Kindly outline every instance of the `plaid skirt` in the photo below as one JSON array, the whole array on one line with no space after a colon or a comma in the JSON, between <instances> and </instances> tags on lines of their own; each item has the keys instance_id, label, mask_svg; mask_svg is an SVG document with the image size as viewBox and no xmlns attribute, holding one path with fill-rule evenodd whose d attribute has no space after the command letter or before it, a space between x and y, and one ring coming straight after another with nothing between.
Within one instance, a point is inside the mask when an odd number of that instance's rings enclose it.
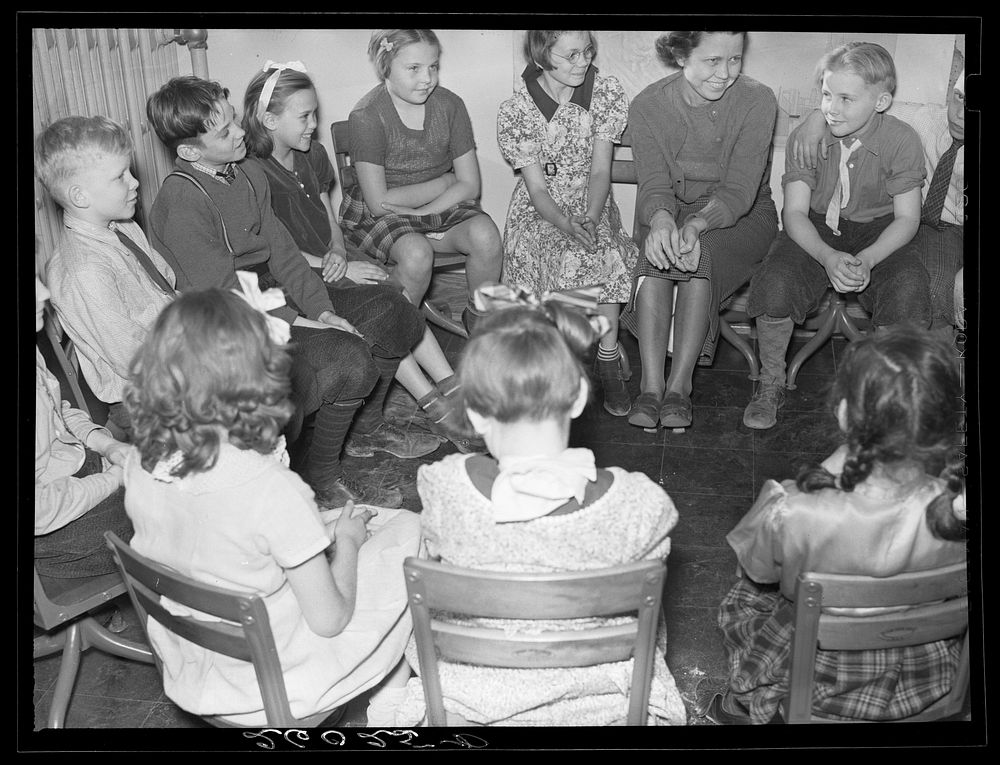
<instances>
[{"instance_id":1,"label":"plaid skirt","mask_svg":"<svg viewBox=\"0 0 1000 765\"><path fill-rule=\"evenodd\" d=\"M778 231L777 212L770 194L760 194L750 211L730 227L707 231L700 237L701 251L698 269L694 272L686 272L672 267L662 271L645 258L644 248L648 227L643 226L636 240L641 249L634 271L631 297L621 316L621 324L638 338L638 317L635 308L636 296L640 280L647 277L668 279L678 282L697 278L710 279L712 288L712 304L718 308L710 312L710 327L700 355L699 363L710 364L714 358L719 332L720 312L728 306L737 290L748 282L756 266L762 261ZM688 205L681 205L675 217L681 222L690 214L699 210L708 202L707 198Z\"/></svg>"},{"instance_id":2,"label":"plaid skirt","mask_svg":"<svg viewBox=\"0 0 1000 765\"><path fill-rule=\"evenodd\" d=\"M814 715L834 719L884 721L904 718L918 713L949 693L961 653L961 641L953 639L907 647L857 651L817 651L812 702ZM724 597L718 613L718 623L724 634L724 643L730 666L730 692L749 710L753 724L765 724L773 718L788 691L788 661L793 635L794 605L774 586L761 586L743 577Z\"/></svg>"},{"instance_id":3,"label":"plaid skirt","mask_svg":"<svg viewBox=\"0 0 1000 765\"><path fill-rule=\"evenodd\" d=\"M342 228L346 242L354 246L384 264L395 265L390 259L390 250L397 240L411 233L428 234L442 234L456 225L484 213L477 201L463 201L441 213L418 216L389 213L377 218L372 215L364 201L359 184L345 190L340 211Z\"/></svg>"}]
</instances>

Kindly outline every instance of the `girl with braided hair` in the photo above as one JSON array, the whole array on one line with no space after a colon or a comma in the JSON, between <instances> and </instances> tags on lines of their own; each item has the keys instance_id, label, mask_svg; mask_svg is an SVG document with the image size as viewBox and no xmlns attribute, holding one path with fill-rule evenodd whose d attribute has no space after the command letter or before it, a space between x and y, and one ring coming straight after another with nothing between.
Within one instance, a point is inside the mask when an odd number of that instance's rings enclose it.
<instances>
[{"instance_id":1,"label":"girl with braided hair","mask_svg":"<svg viewBox=\"0 0 1000 765\"><path fill-rule=\"evenodd\" d=\"M737 556L743 575L721 602L718 618L730 664L729 689L715 698L707 714L718 722L732 724L768 723L788 690L787 660L791 642L796 578L803 570L884 577L963 562L966 558L964 461L959 448L963 414L961 378L954 348L924 331L901 327L849 345L832 390L832 404L846 443L819 466L805 469L794 482L767 481L753 507L726 537ZM813 714L834 719L892 720L915 715L949 692L959 658L960 640L950 639L909 647L847 652L817 651Z\"/></svg>"}]
</instances>

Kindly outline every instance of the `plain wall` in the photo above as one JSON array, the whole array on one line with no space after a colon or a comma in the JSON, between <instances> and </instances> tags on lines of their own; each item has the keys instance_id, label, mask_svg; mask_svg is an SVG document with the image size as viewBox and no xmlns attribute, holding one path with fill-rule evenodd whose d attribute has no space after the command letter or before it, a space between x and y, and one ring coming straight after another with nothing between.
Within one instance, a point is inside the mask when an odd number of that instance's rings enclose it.
<instances>
[{"instance_id":1,"label":"plain wall","mask_svg":"<svg viewBox=\"0 0 1000 765\"><path fill-rule=\"evenodd\" d=\"M751 31L742 71L774 89L780 105L771 185L780 211L785 137L798 118L818 102L812 72L822 53L848 40L863 39L883 44L894 57L899 75L896 100L944 104L954 48L964 51L964 40L952 34L873 34L842 32L787 32ZM329 128L332 121L345 119L356 102L379 82L366 56L372 29L208 29L208 75L230 89L232 103L240 113L246 84L268 59L279 62L298 60L305 65L317 88L320 112L316 137L328 150L332 149ZM500 153L496 138L496 115L499 105L517 89L525 63L522 53L523 30L437 29L442 48L440 83L464 99L472 121L482 179L482 206L502 230L516 177ZM653 47L660 30L594 30L600 47L595 63L603 74L619 77L630 99L648 84L672 72L657 59ZM614 193L627 229L632 227L635 187L615 186ZM177 48L181 73L191 73L191 61L185 48Z\"/></svg>"}]
</instances>

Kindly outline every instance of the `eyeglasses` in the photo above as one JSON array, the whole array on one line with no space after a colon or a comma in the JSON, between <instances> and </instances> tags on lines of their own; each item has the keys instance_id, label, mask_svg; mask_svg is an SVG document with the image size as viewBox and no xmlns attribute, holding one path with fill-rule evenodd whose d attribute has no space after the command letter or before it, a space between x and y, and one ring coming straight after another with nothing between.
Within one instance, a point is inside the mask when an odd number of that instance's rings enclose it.
<instances>
[{"instance_id":1,"label":"eyeglasses","mask_svg":"<svg viewBox=\"0 0 1000 765\"><path fill-rule=\"evenodd\" d=\"M563 59L574 65L579 64L581 57L588 63L593 60L596 52L593 46L589 46L582 51L577 50L566 56L550 50L551 55L553 55Z\"/></svg>"}]
</instances>

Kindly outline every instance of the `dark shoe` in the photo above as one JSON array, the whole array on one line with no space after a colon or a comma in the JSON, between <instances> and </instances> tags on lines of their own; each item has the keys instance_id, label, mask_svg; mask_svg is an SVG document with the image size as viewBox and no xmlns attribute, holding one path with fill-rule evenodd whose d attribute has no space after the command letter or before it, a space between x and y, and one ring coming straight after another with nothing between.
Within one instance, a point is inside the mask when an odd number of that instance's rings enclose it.
<instances>
[{"instance_id":1,"label":"dark shoe","mask_svg":"<svg viewBox=\"0 0 1000 765\"><path fill-rule=\"evenodd\" d=\"M330 509L344 507L348 501L352 501L356 504L367 504L390 508L399 508L402 504L402 495L398 488L389 485L375 486L362 483L353 478L344 475L339 479L323 486L313 486L316 503L322 508Z\"/></svg>"},{"instance_id":2,"label":"dark shoe","mask_svg":"<svg viewBox=\"0 0 1000 765\"><path fill-rule=\"evenodd\" d=\"M383 451L401 458L414 458L424 456L438 449L442 441L442 437L413 428L404 430L384 420L376 429L369 433L351 433L345 444L345 452L351 457L370 457L377 451Z\"/></svg>"},{"instance_id":3,"label":"dark shoe","mask_svg":"<svg viewBox=\"0 0 1000 765\"><path fill-rule=\"evenodd\" d=\"M690 397L673 391L667 391L660 403L659 412L659 419L662 426L666 428L682 428L689 427L692 422L692 403Z\"/></svg>"},{"instance_id":4,"label":"dark shoe","mask_svg":"<svg viewBox=\"0 0 1000 765\"><path fill-rule=\"evenodd\" d=\"M631 399L627 384L632 375L631 369L619 351L619 357L612 361L605 361L597 359L595 363L597 375L601 382L604 392L604 409L614 416L624 416L630 413L631 405Z\"/></svg>"},{"instance_id":5,"label":"dark shoe","mask_svg":"<svg viewBox=\"0 0 1000 765\"><path fill-rule=\"evenodd\" d=\"M448 439L463 453L486 452L486 444L474 431L464 414L458 407L456 398L450 398L437 389L418 401L418 404L428 417L427 427L435 434ZM457 387L452 394L457 393Z\"/></svg>"},{"instance_id":6,"label":"dark shoe","mask_svg":"<svg viewBox=\"0 0 1000 765\"><path fill-rule=\"evenodd\" d=\"M783 385L772 383L759 385L757 390L745 409L743 419L744 426L754 429L768 429L773 427L776 423L778 409L783 405L785 398L785 389Z\"/></svg>"},{"instance_id":7,"label":"dark shoe","mask_svg":"<svg viewBox=\"0 0 1000 765\"><path fill-rule=\"evenodd\" d=\"M628 420L629 424L639 427L648 428L656 428L659 420L659 407L660 399L656 395L649 393L641 393L632 404L628 414Z\"/></svg>"},{"instance_id":8,"label":"dark shoe","mask_svg":"<svg viewBox=\"0 0 1000 765\"><path fill-rule=\"evenodd\" d=\"M726 695L720 694L716 694L705 711L703 716L718 725L751 725L751 719L749 714L742 711L734 713L728 711L725 707L724 699L728 697L728 692Z\"/></svg>"},{"instance_id":9,"label":"dark shoe","mask_svg":"<svg viewBox=\"0 0 1000 765\"><path fill-rule=\"evenodd\" d=\"M476 311L469 306L467 306L462 313L462 323L471 338L472 337L478 322L487 314Z\"/></svg>"}]
</instances>

